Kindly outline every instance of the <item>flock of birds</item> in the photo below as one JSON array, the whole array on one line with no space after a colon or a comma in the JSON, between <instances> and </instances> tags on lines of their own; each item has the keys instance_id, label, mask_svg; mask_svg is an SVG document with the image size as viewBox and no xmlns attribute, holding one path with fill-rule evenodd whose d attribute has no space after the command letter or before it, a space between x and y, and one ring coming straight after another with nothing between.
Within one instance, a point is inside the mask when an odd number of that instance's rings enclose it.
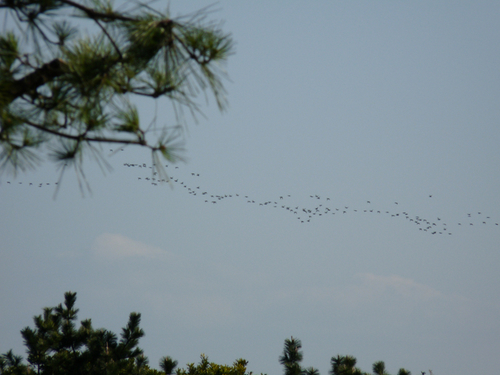
<instances>
[{"instance_id":1,"label":"flock of birds","mask_svg":"<svg viewBox=\"0 0 500 375\"><path fill-rule=\"evenodd\" d=\"M301 224L311 223L315 219L331 215L343 215L354 213L384 215L392 218L403 219L417 227L420 231L435 235L452 235L454 230L462 226L470 226L479 225L500 227L500 223L479 211L465 214L460 221L447 222L440 217L427 218L411 214L403 209L400 209L401 205L397 201L393 202L393 208L384 210L375 208L369 199L362 207L358 207L334 205L330 197L321 196L316 194L308 196L305 204L297 204L289 194L281 195L269 200L257 200L248 195L233 193L217 194L204 189L199 182L200 174L195 172L181 173L178 166L173 167L168 165L164 166L168 172L168 177L161 178L158 169L144 163L140 164L134 163L125 163L123 167L140 169L148 172L141 177L137 177L138 181L157 186L168 183L179 186L190 195L197 196L204 204L217 204L230 199L238 199L248 204L282 210L291 215ZM428 195L428 199L432 199L432 195Z\"/></svg>"},{"instance_id":2,"label":"flock of birds","mask_svg":"<svg viewBox=\"0 0 500 375\"><path fill-rule=\"evenodd\" d=\"M40 188L44 186L57 185L58 185L58 182L49 183L51 182L38 183L28 182L30 183L26 183L26 185L39 187ZM7 184L10 185L12 184L16 184L16 182L6 181ZM23 185L23 182L17 182L18 185Z\"/></svg>"},{"instance_id":3,"label":"flock of birds","mask_svg":"<svg viewBox=\"0 0 500 375\"><path fill-rule=\"evenodd\" d=\"M360 207L353 207L349 205L334 205L330 197L326 197L315 194L309 195L303 203L297 204L289 194L277 196L273 199L262 201L243 194L217 194L203 189L199 183L200 174L193 172L187 174L175 166L166 165L163 170L169 173L163 173L156 167L149 166L145 163L124 163L124 167L129 168L140 169L145 172L142 177L137 177L138 181L157 186L168 184L180 186L187 194L198 197L205 204L217 204L230 199L238 199L248 204L282 210L292 216L301 224L307 224L318 218L335 215L340 216L354 213L365 214L372 214L405 220L409 223L415 225L420 231L435 235L452 235L454 230L463 226L489 226L500 227L500 223L480 211L467 213L459 220L448 222L439 217L424 217L411 214L404 209L400 209L401 205L396 201L392 203L392 208L383 210L376 208L369 199ZM35 183L29 182L24 185L40 188L50 186L57 186L58 182L42 182ZM6 181L6 185L23 185L24 182L16 182ZM428 199L432 199L432 195L428 195Z\"/></svg>"}]
</instances>

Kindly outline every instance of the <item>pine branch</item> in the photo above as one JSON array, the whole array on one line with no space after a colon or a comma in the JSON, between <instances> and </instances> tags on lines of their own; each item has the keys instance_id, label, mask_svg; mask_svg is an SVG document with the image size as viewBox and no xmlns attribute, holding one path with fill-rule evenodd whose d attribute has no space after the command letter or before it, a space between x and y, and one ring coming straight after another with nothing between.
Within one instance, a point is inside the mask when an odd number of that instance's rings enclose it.
<instances>
[{"instance_id":1,"label":"pine branch","mask_svg":"<svg viewBox=\"0 0 500 375\"><path fill-rule=\"evenodd\" d=\"M81 142L111 143L118 143L126 145L137 145L144 146L153 150L159 150L159 147L154 147L148 144L144 139L134 140L130 140L114 138L102 137L90 137L83 133L78 135L74 135L63 133L57 131L46 127L39 124L34 123L28 120L24 120L26 124L43 132L46 132L59 137Z\"/></svg>"},{"instance_id":2,"label":"pine branch","mask_svg":"<svg viewBox=\"0 0 500 375\"><path fill-rule=\"evenodd\" d=\"M127 17L122 15L118 13L112 12L105 13L99 12L91 8L86 7L78 3L74 2L70 0L59 0L65 4L74 7L86 13L89 18L94 19L99 19L107 22L112 21L120 20L121 21L137 21L133 18Z\"/></svg>"},{"instance_id":3,"label":"pine branch","mask_svg":"<svg viewBox=\"0 0 500 375\"><path fill-rule=\"evenodd\" d=\"M21 96L35 91L39 87L47 83L64 74L67 66L63 60L56 58L42 66L26 76L13 82L12 84L8 85L9 92L7 93L10 98L10 102Z\"/></svg>"},{"instance_id":4,"label":"pine branch","mask_svg":"<svg viewBox=\"0 0 500 375\"><path fill-rule=\"evenodd\" d=\"M166 96L176 109L178 105L188 107L194 116L200 110L192 99L208 88L215 96L219 109L223 109L224 89L219 79L226 76L215 64L225 60L232 52L233 43L229 34L225 34L211 24L203 25L203 17L184 23L172 20L168 15L153 11L147 5L138 3L142 13L118 11L100 0L84 5L78 0L0 0L0 7L9 9L20 31L25 32L21 25L27 25L32 41L27 40L25 48L18 48L18 40L10 34L1 38L0 81L0 167L8 165L24 171L43 151L53 149L52 140L59 144L53 154L55 161L74 161L81 174L82 153L94 151L93 144L106 143L141 146L151 150L155 161L160 152L164 158L172 162L183 159L177 154L183 149L165 127L161 136L146 140L147 130L142 129L138 116L126 109L129 96L136 95L155 99ZM67 21L59 22L59 17L67 14L67 8L74 9L76 16L96 24L101 31L94 37L81 36L75 41L69 41L78 32ZM53 33L58 37L56 41L49 40ZM23 49L31 52L23 54Z\"/></svg>"}]
</instances>

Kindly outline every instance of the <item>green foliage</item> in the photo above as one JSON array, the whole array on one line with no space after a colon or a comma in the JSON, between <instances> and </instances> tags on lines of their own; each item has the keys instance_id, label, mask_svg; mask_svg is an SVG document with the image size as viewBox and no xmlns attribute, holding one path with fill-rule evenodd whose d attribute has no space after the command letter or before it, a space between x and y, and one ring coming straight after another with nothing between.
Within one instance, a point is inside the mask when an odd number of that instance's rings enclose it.
<instances>
[{"instance_id":1,"label":"green foliage","mask_svg":"<svg viewBox=\"0 0 500 375\"><path fill-rule=\"evenodd\" d=\"M34 317L34 328L26 327L21 332L27 351L27 364L23 363L23 358L13 354L12 350L0 355L0 375L25 375L35 373L39 375L208 375L252 375L252 371L247 373L247 361L239 358L230 366L210 362L207 356L202 354L198 364L192 363L187 364L186 368L176 369L178 362L168 356L162 357L159 362L160 371L149 367L147 358L139 347L139 340L144 336L144 332L140 327L141 315L134 312L130 314L128 322L121 332L120 337L110 331L103 329L94 329L90 319L81 321L78 328L76 324L78 311L75 307L76 293L66 291L64 303L57 306L44 308L42 314ZM284 367L284 375L320 375L315 367L301 368L300 363L303 357L301 340L292 337L285 340L283 353L278 359ZM338 355L331 358L331 366L330 375L369 375L356 367L356 357ZM373 374L378 375L388 375L383 360L373 363ZM410 371L401 368L397 375L411 375Z\"/></svg>"},{"instance_id":2,"label":"green foliage","mask_svg":"<svg viewBox=\"0 0 500 375\"><path fill-rule=\"evenodd\" d=\"M376 375L388 375L385 370L385 363L382 361L378 361L373 364L373 373Z\"/></svg>"},{"instance_id":3,"label":"green foliage","mask_svg":"<svg viewBox=\"0 0 500 375\"><path fill-rule=\"evenodd\" d=\"M280 363L284 366L284 375L301 375L303 371L300 364L303 358L303 353L298 349L301 349L302 345L300 340L296 339L294 339L292 335L291 339L286 339L283 352L279 359Z\"/></svg>"},{"instance_id":4,"label":"green foliage","mask_svg":"<svg viewBox=\"0 0 500 375\"><path fill-rule=\"evenodd\" d=\"M144 337L144 331L139 327L141 318L139 313L131 313L127 325L123 328L119 338L113 332L103 329L93 329L90 319L81 321L78 328L75 323L78 311L75 307L76 293L66 292L64 304L53 307L47 307L43 309L43 314L33 317L35 328L26 327L21 331L28 354L27 360L28 365L24 364L21 356L14 355L12 350L0 356L0 375L23 375L35 373L39 375L170 375L174 374L179 375L253 375L246 372L247 361L243 359L237 359L231 366L215 364L209 361L207 356L202 355L199 364L189 363L186 369L178 369L174 371L178 363L169 356L161 357L160 364L161 371L149 367L147 358L138 346L140 338Z\"/></svg>"},{"instance_id":5,"label":"green foliage","mask_svg":"<svg viewBox=\"0 0 500 375\"><path fill-rule=\"evenodd\" d=\"M313 367L309 367L309 368L303 370L302 374L305 375L320 375L319 370Z\"/></svg>"},{"instance_id":6,"label":"green foliage","mask_svg":"<svg viewBox=\"0 0 500 375\"><path fill-rule=\"evenodd\" d=\"M246 365L249 363L243 359L239 359L234 362L232 366L215 364L216 363L209 362L207 355L202 354L200 357L200 362L196 365L192 363L187 364L187 369L180 369L176 371L176 375L246 375Z\"/></svg>"},{"instance_id":7,"label":"green foliage","mask_svg":"<svg viewBox=\"0 0 500 375\"><path fill-rule=\"evenodd\" d=\"M34 317L35 328L26 327L21 332L28 355L27 359L29 366L23 365L21 357L14 356L11 351L0 357L0 375L25 374L34 371L38 374L60 375L71 374L77 375L81 374L98 375L102 374L113 375L129 374L140 375L153 375L147 366L148 362L142 351L138 346L140 338L144 336L143 330L139 327L140 321L140 313L131 313L127 324L122 330L120 340L113 332L102 329L94 329L90 320L83 320L78 328L75 323L78 311L74 306L76 301L76 293L66 292L64 304L53 307L43 308L43 314Z\"/></svg>"},{"instance_id":8,"label":"green foliage","mask_svg":"<svg viewBox=\"0 0 500 375\"><path fill-rule=\"evenodd\" d=\"M361 375L365 374L359 368L355 367L357 361L355 357L347 355L348 356L342 356L338 355L331 358L331 366L330 375Z\"/></svg>"},{"instance_id":9,"label":"green foliage","mask_svg":"<svg viewBox=\"0 0 500 375\"><path fill-rule=\"evenodd\" d=\"M173 372L178 363L178 362L174 360L170 357L169 356L165 356L160 359L160 367L166 375L171 375Z\"/></svg>"},{"instance_id":10,"label":"green foliage","mask_svg":"<svg viewBox=\"0 0 500 375\"><path fill-rule=\"evenodd\" d=\"M229 34L223 32L218 25L207 21L204 11L189 18L171 19L167 12L161 13L142 3L128 3L117 11L108 0L91 0L79 2L68 0L0 0L0 12L7 12L9 24L17 25L18 31L8 30L0 37L0 167L10 167L14 173L36 167L47 154L64 169L71 160L77 171L81 171L82 155L98 153L102 143L147 147L154 155L161 155L173 163L182 159L182 148L175 140L180 134L165 126L159 134L148 132L148 128L141 124L137 110L129 101L135 96L143 96L155 99L163 97L171 102L176 113L186 106L193 115L200 110L195 101L199 94L208 90L213 94L220 110L224 110L227 104L222 80L225 76L223 65L234 50L234 44ZM85 22L90 23L95 34L85 35L78 31L78 26ZM25 35L21 42L17 35Z\"/></svg>"},{"instance_id":11,"label":"green foliage","mask_svg":"<svg viewBox=\"0 0 500 375\"><path fill-rule=\"evenodd\" d=\"M313 367L310 367L303 369L299 366L303 358L303 353L299 350L302 346L301 341L292 337L289 339L285 339L283 354L279 358L280 362L284 367L284 375L319 375L319 371ZM366 372L364 372L356 366L357 361L354 356L347 355L347 356L338 355L331 358L331 368L329 372L330 375L370 375ZM378 361L373 364L373 371L374 375L389 375L385 369L385 363L382 361ZM398 375L411 375L411 371L402 368L398 371Z\"/></svg>"},{"instance_id":12,"label":"green foliage","mask_svg":"<svg viewBox=\"0 0 500 375\"><path fill-rule=\"evenodd\" d=\"M0 374L5 375L19 375L28 373L28 367L22 363L22 356L17 356L13 354L12 349L6 353L0 356Z\"/></svg>"}]
</instances>

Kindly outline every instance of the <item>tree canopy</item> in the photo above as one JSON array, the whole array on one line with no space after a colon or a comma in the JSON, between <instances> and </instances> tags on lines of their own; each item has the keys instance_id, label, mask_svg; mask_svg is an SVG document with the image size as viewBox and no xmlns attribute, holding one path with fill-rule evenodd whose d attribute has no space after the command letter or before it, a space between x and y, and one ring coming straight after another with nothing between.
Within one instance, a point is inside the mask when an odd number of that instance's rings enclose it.
<instances>
[{"instance_id":1,"label":"tree canopy","mask_svg":"<svg viewBox=\"0 0 500 375\"><path fill-rule=\"evenodd\" d=\"M202 354L200 357L200 362L196 365L192 363L187 364L187 369L178 369L175 375L251 375L252 373L247 374L246 371L247 361L243 359L239 359L234 362L232 366L225 365L221 365L214 363L209 362L207 355Z\"/></svg>"},{"instance_id":2,"label":"tree canopy","mask_svg":"<svg viewBox=\"0 0 500 375\"><path fill-rule=\"evenodd\" d=\"M119 336L109 330L93 328L91 319L82 320L79 327L76 326L78 310L75 306L76 292L66 292L64 303L54 307L44 307L43 314L33 317L35 328L25 327L21 332L27 351L27 365L22 357L14 354L12 350L0 355L0 375L25 375L34 372L38 375L185 375L252 375L252 371L247 373L247 360L240 358L231 365L221 365L209 361L208 356L202 354L198 364L188 363L186 368L177 368L177 361L168 356L162 357L159 362L160 371L149 367L149 360L139 346L139 340L146 334L140 327L141 315L135 311L130 314L128 322ZM319 370L313 367L304 368L299 364L303 359L301 340L293 337L285 340L283 352L279 359L284 368L284 375L319 375ZM330 375L370 375L356 367L356 358L350 355L346 356L337 355L331 358L331 366ZM384 361L378 361L373 364L373 375L387 375ZM410 371L400 368L397 375L411 375Z\"/></svg>"},{"instance_id":3,"label":"tree canopy","mask_svg":"<svg viewBox=\"0 0 500 375\"><path fill-rule=\"evenodd\" d=\"M311 367L305 368L301 367L300 363L303 359L303 352L299 350L302 348L302 344L300 340L292 336L290 339L285 339L283 353L279 358L280 363L284 366L284 375L320 375L318 369ZM330 375L371 375L368 373L363 371L356 366L357 361L355 357L350 355L339 355L331 358L331 368L329 372ZM385 370L385 363L382 361L378 361L373 364L373 375L389 375ZM396 375L411 375L411 371L401 368Z\"/></svg>"},{"instance_id":4,"label":"tree canopy","mask_svg":"<svg viewBox=\"0 0 500 375\"><path fill-rule=\"evenodd\" d=\"M138 110L132 102L133 97L165 98L171 102L177 118L182 124L183 107L194 115L200 111L195 99L208 89L213 95L221 111L226 107L223 64L234 51L234 44L230 34L223 32L219 23L207 20L208 10L175 19L170 17L168 11L161 12L142 2L127 2L116 9L109 0L0 0L0 16L7 21L0 35L0 166L16 173L37 167L47 156L63 170L68 166L74 166L81 175L83 155L93 156L101 165L106 162L101 153L103 144L136 145L149 149L158 168L161 164L160 155L171 163L182 159L182 144L179 140L179 126L162 125L154 132L140 121ZM82 31L86 25L93 33Z\"/></svg>"},{"instance_id":5,"label":"tree canopy","mask_svg":"<svg viewBox=\"0 0 500 375\"><path fill-rule=\"evenodd\" d=\"M43 314L33 317L35 328L25 327L21 332L27 351L27 365L22 357L14 354L12 350L0 355L0 375L26 375L34 372L39 375L167 375L175 374L180 375L251 375L246 372L247 361L240 359L236 360L232 366L210 363L207 356L202 355L199 364L189 363L186 369L176 369L178 363L169 356L162 357L159 362L160 370L153 369L148 366L148 359L139 345L139 340L146 334L140 327L141 315L135 312L131 313L128 322L122 330L119 338L115 333L105 329L95 329L92 325L91 319L82 320L78 328L76 324L78 309L75 308L76 292L66 292L64 303L54 307L47 307L43 309Z\"/></svg>"},{"instance_id":6,"label":"tree canopy","mask_svg":"<svg viewBox=\"0 0 500 375\"><path fill-rule=\"evenodd\" d=\"M43 309L43 314L33 317L35 328L25 327L21 332L27 351L27 357L28 365L23 364L21 357L15 355L10 351L0 357L0 373L5 375L16 374L24 374L33 371L39 374L76 374L146 374L148 361L143 352L138 346L140 338L144 336L144 331L139 327L141 318L140 313L131 313L127 324L122 330L120 338L113 332L103 329L94 329L90 319L83 320L78 328L76 324L78 309L75 308L76 292L66 292L64 304L53 307L47 307Z\"/></svg>"},{"instance_id":7,"label":"tree canopy","mask_svg":"<svg viewBox=\"0 0 500 375\"><path fill-rule=\"evenodd\" d=\"M293 336L289 339L285 339L283 354L279 358L280 362L284 367L284 375L301 375L303 371L299 363L303 360L303 354L300 350L302 346L301 341L293 338Z\"/></svg>"}]
</instances>

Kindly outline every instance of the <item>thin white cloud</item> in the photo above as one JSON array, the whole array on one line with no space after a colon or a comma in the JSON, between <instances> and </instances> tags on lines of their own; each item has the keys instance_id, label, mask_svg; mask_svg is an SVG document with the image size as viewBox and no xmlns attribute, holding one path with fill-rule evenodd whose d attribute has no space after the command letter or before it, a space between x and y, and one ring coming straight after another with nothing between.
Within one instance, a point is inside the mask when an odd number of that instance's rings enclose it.
<instances>
[{"instance_id":1,"label":"thin white cloud","mask_svg":"<svg viewBox=\"0 0 500 375\"><path fill-rule=\"evenodd\" d=\"M369 292L370 295L379 295L389 293L398 295L405 299L429 300L443 297L442 293L425 284L418 283L414 280L396 275L386 276L369 273L364 273L355 275L361 280L361 285L354 287L359 290Z\"/></svg>"},{"instance_id":2,"label":"thin white cloud","mask_svg":"<svg viewBox=\"0 0 500 375\"><path fill-rule=\"evenodd\" d=\"M159 248L136 241L120 234L104 233L96 238L92 246L92 251L98 258L112 260L123 258L139 257L142 258L159 258L167 256L167 252Z\"/></svg>"},{"instance_id":3,"label":"thin white cloud","mask_svg":"<svg viewBox=\"0 0 500 375\"><path fill-rule=\"evenodd\" d=\"M275 305L284 306L290 304L303 303L316 309L323 309L339 311L359 311L368 309L373 312L405 311L408 316L417 311L428 316L439 315L452 313L463 317L470 315L470 301L465 297L455 294L446 294L428 285L397 275L378 275L371 273L359 273L354 275L354 279L341 284L320 286L316 285L306 286L299 288L279 288L270 292L269 298Z\"/></svg>"},{"instance_id":4,"label":"thin white cloud","mask_svg":"<svg viewBox=\"0 0 500 375\"><path fill-rule=\"evenodd\" d=\"M133 293L143 306L148 306L148 309L159 315L167 315L179 324L185 324L190 327L197 326L202 327L212 325L218 326L226 324L234 318L233 307L233 300L229 286L239 275L232 270L228 270L217 263L206 261L200 262L129 238L120 234L106 233L97 237L92 245L92 251L95 258L106 271L99 283L107 286L100 291L106 299L121 298L121 288L126 287L127 291Z\"/></svg>"}]
</instances>

